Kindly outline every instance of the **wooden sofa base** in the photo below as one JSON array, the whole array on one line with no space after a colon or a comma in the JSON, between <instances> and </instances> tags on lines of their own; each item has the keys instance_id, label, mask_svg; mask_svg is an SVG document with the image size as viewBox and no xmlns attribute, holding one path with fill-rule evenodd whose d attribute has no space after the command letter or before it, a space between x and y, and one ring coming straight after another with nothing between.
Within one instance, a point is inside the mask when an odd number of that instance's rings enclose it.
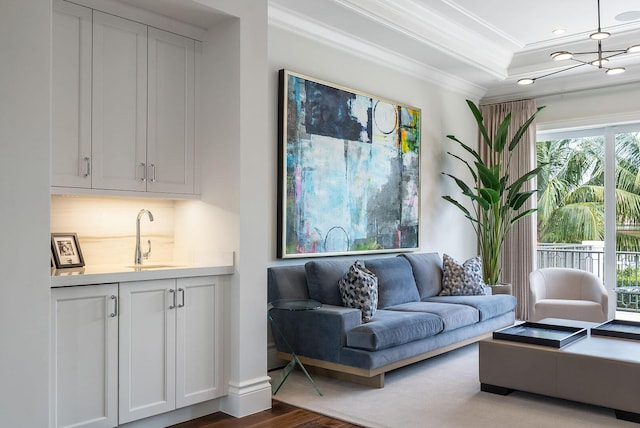
<instances>
[{"instance_id":1,"label":"wooden sofa base","mask_svg":"<svg viewBox=\"0 0 640 428\"><path fill-rule=\"evenodd\" d=\"M488 332L459 342L436 349L371 370L363 369L336 363L306 357L298 355L298 358L304 365L309 372L336 379L344 380L355 383L377 388L383 388L385 373L392 370L442 354L452 350L460 348L486 338L492 337L492 332ZM292 354L281 352L277 352L277 357L286 360L292 360Z\"/></svg>"}]
</instances>

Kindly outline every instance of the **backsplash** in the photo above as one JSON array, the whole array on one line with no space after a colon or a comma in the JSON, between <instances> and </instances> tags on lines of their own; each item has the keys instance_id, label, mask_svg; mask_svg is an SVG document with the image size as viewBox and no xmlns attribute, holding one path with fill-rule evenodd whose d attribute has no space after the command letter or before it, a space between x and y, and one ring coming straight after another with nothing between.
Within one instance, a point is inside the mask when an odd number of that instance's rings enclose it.
<instances>
[{"instance_id":1,"label":"backsplash","mask_svg":"<svg viewBox=\"0 0 640 428\"><path fill-rule=\"evenodd\" d=\"M168 262L174 260L174 221L175 201L152 199L134 199L82 196L51 195L51 222L50 229L52 233L76 233L86 265L119 264L134 264L136 224L137 213L144 208L153 213L154 221L150 222L146 215L141 218L141 249L147 252L147 240L151 240L151 254L146 263Z\"/></svg>"}]
</instances>

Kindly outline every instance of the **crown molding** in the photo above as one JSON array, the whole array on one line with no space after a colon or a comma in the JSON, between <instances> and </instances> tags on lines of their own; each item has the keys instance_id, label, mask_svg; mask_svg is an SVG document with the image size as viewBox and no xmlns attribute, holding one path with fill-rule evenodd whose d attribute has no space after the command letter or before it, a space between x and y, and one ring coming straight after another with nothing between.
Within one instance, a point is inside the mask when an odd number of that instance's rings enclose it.
<instances>
[{"instance_id":1,"label":"crown molding","mask_svg":"<svg viewBox=\"0 0 640 428\"><path fill-rule=\"evenodd\" d=\"M442 71L409 57L379 46L296 12L270 2L268 12L269 26L281 29L346 52L426 82L431 83L475 99L481 98L486 91L486 88Z\"/></svg>"},{"instance_id":2,"label":"crown molding","mask_svg":"<svg viewBox=\"0 0 640 428\"><path fill-rule=\"evenodd\" d=\"M399 33L416 40L424 45L437 50L456 60L482 71L497 79L504 79L507 75L507 70L512 58L513 50L505 46L505 42L512 44L512 40L505 37L503 33L492 31L498 37L492 39L478 32L464 27L442 14L437 13L434 9L425 7L424 3L412 0L334 0L334 2L370 19L376 23L390 28ZM460 7L455 7L449 2L444 3L465 17L477 23L483 28L487 28L487 24L477 19Z\"/></svg>"},{"instance_id":3,"label":"crown molding","mask_svg":"<svg viewBox=\"0 0 640 428\"><path fill-rule=\"evenodd\" d=\"M459 5L455 1L449 0L440 0L445 4L452 9L455 10L463 16L471 21L488 30L492 36L496 37L505 41L515 47L523 48L525 44L521 41L500 30L486 21L481 19L477 16ZM465 29L460 27L458 23L453 23L450 25L458 26L457 31L465 32ZM488 42L495 44L494 39L489 39ZM512 55L510 51L508 55ZM437 22L436 25L440 25Z\"/></svg>"},{"instance_id":4,"label":"crown molding","mask_svg":"<svg viewBox=\"0 0 640 428\"><path fill-rule=\"evenodd\" d=\"M607 76L603 73L598 73L598 70L594 70L589 73L572 74L569 70L565 76L542 80L533 85L521 86L516 84L517 77L511 77L501 85L488 90L482 100L484 102L501 102L518 98L534 98L538 99L557 96L565 96L575 93L588 93L592 91L605 91L620 90L620 88L629 88L629 90L637 91L637 86L640 82L640 74L632 71L616 76Z\"/></svg>"},{"instance_id":5,"label":"crown molding","mask_svg":"<svg viewBox=\"0 0 640 428\"><path fill-rule=\"evenodd\" d=\"M569 120L565 120L538 122L536 128L538 133L547 134L569 132L577 130L594 129L609 127L613 128L620 127L631 124L638 124L640 121L640 111L635 111L626 113L605 114Z\"/></svg>"}]
</instances>

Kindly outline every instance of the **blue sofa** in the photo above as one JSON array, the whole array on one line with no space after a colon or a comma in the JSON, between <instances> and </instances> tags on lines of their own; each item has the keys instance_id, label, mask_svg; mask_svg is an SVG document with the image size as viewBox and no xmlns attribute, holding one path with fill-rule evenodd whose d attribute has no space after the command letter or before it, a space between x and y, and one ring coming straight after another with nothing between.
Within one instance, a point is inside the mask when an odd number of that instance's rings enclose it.
<instances>
[{"instance_id":1,"label":"blue sofa","mask_svg":"<svg viewBox=\"0 0 640 428\"><path fill-rule=\"evenodd\" d=\"M360 309L343 307L338 282L356 259L324 259L300 265L272 267L268 269L268 301L280 299L313 299L322 303L321 309L306 311L271 310L271 315L293 350L307 367L313 367L315 372L377 387L383 387L385 372L440 354L490 336L493 331L514 324L516 299L510 295L439 296L442 282L442 263L438 253L409 253L391 257L381 257L364 260L366 267L378 277L378 306L374 316L369 322L363 323ZM287 345L276 333L273 337L280 358L291 359Z\"/></svg>"}]
</instances>

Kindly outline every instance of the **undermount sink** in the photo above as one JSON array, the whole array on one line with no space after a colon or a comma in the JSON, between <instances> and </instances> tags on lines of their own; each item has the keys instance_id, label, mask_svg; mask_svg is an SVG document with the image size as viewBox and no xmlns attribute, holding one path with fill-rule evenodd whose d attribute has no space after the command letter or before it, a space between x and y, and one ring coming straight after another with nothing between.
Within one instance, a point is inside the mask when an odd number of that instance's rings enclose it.
<instances>
[{"instance_id":1,"label":"undermount sink","mask_svg":"<svg viewBox=\"0 0 640 428\"><path fill-rule=\"evenodd\" d=\"M174 268L179 268L184 266L175 265L171 264L164 264L158 263L160 264L149 264L133 265L129 265L125 267L138 270L151 269Z\"/></svg>"}]
</instances>

